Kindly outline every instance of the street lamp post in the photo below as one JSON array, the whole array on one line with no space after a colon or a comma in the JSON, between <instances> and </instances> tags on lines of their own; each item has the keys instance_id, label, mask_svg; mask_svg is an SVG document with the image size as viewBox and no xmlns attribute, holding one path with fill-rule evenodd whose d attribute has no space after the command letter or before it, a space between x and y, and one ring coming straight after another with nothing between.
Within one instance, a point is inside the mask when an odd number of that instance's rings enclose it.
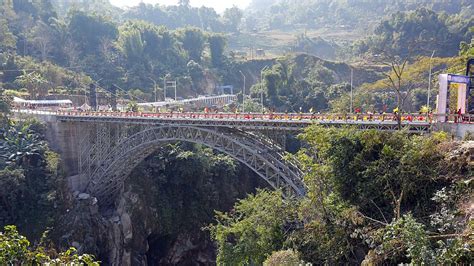
<instances>
[{"instance_id":1,"label":"street lamp post","mask_svg":"<svg viewBox=\"0 0 474 266\"><path fill-rule=\"evenodd\" d=\"M261 102L262 114L264 113L264 109L263 96L263 91L264 93L263 87L263 83L262 85L263 79L263 71L265 71L269 66L267 65L261 69L260 84L261 82Z\"/></svg>"},{"instance_id":2,"label":"street lamp post","mask_svg":"<svg viewBox=\"0 0 474 266\"><path fill-rule=\"evenodd\" d=\"M432 71L432 60L434 56L435 52L435 50L433 50L433 52L430 58L430 63L429 80L428 88L427 101L427 105L428 111L429 113L430 105L430 101L431 87Z\"/></svg>"},{"instance_id":3,"label":"street lamp post","mask_svg":"<svg viewBox=\"0 0 474 266\"><path fill-rule=\"evenodd\" d=\"M155 80L150 77L148 78L153 82L154 86L154 91L155 97L154 101L156 104L158 100L157 97L157 84ZM156 113L158 111L158 107L157 107L154 108Z\"/></svg>"},{"instance_id":4,"label":"street lamp post","mask_svg":"<svg viewBox=\"0 0 474 266\"><path fill-rule=\"evenodd\" d=\"M242 112L245 113L245 94L246 82L246 78L244 74L243 75L242 71L239 70L239 71L241 74L243 78L244 83L243 86L243 92L242 107Z\"/></svg>"}]
</instances>

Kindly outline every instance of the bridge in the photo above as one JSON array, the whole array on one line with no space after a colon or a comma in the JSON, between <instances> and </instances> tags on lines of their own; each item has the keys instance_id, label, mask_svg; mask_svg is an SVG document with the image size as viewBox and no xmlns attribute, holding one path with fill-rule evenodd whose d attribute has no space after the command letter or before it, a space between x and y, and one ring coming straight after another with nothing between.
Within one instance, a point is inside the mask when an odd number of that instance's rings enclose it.
<instances>
[{"instance_id":1,"label":"bridge","mask_svg":"<svg viewBox=\"0 0 474 266\"><path fill-rule=\"evenodd\" d=\"M165 101L145 103L138 103L138 106L145 107L156 107L187 106L191 106L195 108L218 106L220 107L237 102L237 96L232 94L222 94L224 95L210 96L204 96L188 99Z\"/></svg>"},{"instance_id":2,"label":"bridge","mask_svg":"<svg viewBox=\"0 0 474 266\"><path fill-rule=\"evenodd\" d=\"M271 113L266 114L212 113L139 113L105 112L51 111L41 111L22 110L14 112L19 116L35 116L46 123L49 129L47 135L53 149L61 154L68 174L80 180L75 187L96 197L101 207L111 206L123 188L125 179L138 164L165 143L183 141L201 144L228 155L247 166L272 187L282 189L285 195L302 196L307 192L298 163L285 152L285 139L287 134L296 134L312 124L319 124L325 126L353 126L363 130L370 129L393 131L398 129L398 124L395 116L391 114L376 115L370 114L352 114L348 115L326 114ZM402 117L401 125L404 130L415 133L429 133L435 123L431 117L423 115L406 115Z\"/></svg>"}]
</instances>

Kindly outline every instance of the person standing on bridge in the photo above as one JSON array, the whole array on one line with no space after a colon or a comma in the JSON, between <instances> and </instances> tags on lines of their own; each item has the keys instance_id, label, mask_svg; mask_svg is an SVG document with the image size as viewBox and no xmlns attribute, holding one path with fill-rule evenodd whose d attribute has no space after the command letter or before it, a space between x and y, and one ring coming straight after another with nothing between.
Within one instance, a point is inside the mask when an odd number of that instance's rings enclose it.
<instances>
[{"instance_id":1,"label":"person standing on bridge","mask_svg":"<svg viewBox=\"0 0 474 266\"><path fill-rule=\"evenodd\" d=\"M459 110L457 112L455 119L457 123L461 123L463 121L462 116L462 111L460 107Z\"/></svg>"}]
</instances>

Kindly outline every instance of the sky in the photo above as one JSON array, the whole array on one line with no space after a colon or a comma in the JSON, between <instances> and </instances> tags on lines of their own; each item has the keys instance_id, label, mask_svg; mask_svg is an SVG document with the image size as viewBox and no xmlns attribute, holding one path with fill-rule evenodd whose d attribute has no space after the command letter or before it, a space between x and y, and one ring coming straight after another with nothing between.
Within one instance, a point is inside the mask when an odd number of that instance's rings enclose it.
<instances>
[{"instance_id":1,"label":"sky","mask_svg":"<svg viewBox=\"0 0 474 266\"><path fill-rule=\"evenodd\" d=\"M251 0L191 0L190 2L192 6L198 7L203 6L213 7L217 12L221 13L227 8L231 7L235 5L242 9L247 7ZM179 0L109 0L112 4L120 7L131 6L135 6L141 2L154 4L158 3L164 5L176 5Z\"/></svg>"}]
</instances>

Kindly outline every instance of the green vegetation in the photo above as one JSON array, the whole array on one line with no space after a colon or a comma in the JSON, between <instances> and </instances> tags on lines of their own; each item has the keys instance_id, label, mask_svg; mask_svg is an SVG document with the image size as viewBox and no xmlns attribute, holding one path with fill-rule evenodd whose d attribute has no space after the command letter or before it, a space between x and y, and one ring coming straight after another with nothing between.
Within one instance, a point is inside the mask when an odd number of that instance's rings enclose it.
<instances>
[{"instance_id":1,"label":"green vegetation","mask_svg":"<svg viewBox=\"0 0 474 266\"><path fill-rule=\"evenodd\" d=\"M474 36L469 44L469 42L461 42L460 47L460 55L467 57L473 57L474 55ZM471 35L472 34L474 34L474 26L470 28Z\"/></svg>"},{"instance_id":2,"label":"green vegetation","mask_svg":"<svg viewBox=\"0 0 474 266\"><path fill-rule=\"evenodd\" d=\"M176 18L185 20L178 24L185 28L170 27L177 30L170 30L161 23L154 24L140 20L130 20L120 23L110 17L93 13L89 10L71 9L67 16L58 17L49 1L30 2L16 1L8 1L0 7L1 20L0 25L2 37L0 44L0 87L28 92L31 98L43 97L50 93L84 94L92 80L99 81L100 92L109 94L113 92L112 86L126 89L119 92L129 98L141 101L132 92L138 89L145 100L154 99L155 87L163 83L165 76L169 79L177 79L180 86L179 96L203 94L208 91L210 86L216 86L205 79L209 72L215 72L213 68L227 68L226 51L226 40L224 35L204 31L200 20L196 23L188 23L185 15L180 13L198 12L185 1L178 6L170 8L169 12L178 12ZM243 13L235 7L226 11L222 19L222 27L236 32ZM140 14L145 14L144 7L160 10L161 6L139 5ZM212 16L200 9L199 16ZM220 80L223 76L216 76L213 80ZM131 8L128 12L135 12ZM37 25L30 28L30 24Z\"/></svg>"},{"instance_id":3,"label":"green vegetation","mask_svg":"<svg viewBox=\"0 0 474 266\"><path fill-rule=\"evenodd\" d=\"M474 18L469 19L456 17L450 17L446 15L435 13L434 11L424 8L413 11L404 13L400 12L394 14L388 19L381 22L375 29L373 35L366 40L356 45L356 49L358 53L364 53L370 50L376 54L383 54L398 55L402 57L410 57L416 55L420 55L429 56L434 50L438 56L453 56L457 54L460 41L468 41L473 37L469 32L469 27L474 25Z\"/></svg>"},{"instance_id":4,"label":"green vegetation","mask_svg":"<svg viewBox=\"0 0 474 266\"><path fill-rule=\"evenodd\" d=\"M63 185L60 177L58 155L49 150L48 146L43 137L44 127L37 122L32 121L20 122L14 122L7 120L0 129L0 148L1 152L0 161L0 210L1 216L0 225L15 224L30 237L39 237L45 228L52 225L61 207L62 196L60 192ZM35 221L35 226L30 226L31 221Z\"/></svg>"},{"instance_id":5,"label":"green vegetation","mask_svg":"<svg viewBox=\"0 0 474 266\"><path fill-rule=\"evenodd\" d=\"M254 85L251 90L254 97L259 98L262 88L265 95L265 105L272 109L282 112L299 112L301 107L302 111L307 112L311 109L322 112L330 109L330 102L350 92L350 67L342 63L334 63L325 61L312 56L305 55L289 56L278 60L270 67L263 71L263 81ZM361 69L355 71L362 75L366 75L366 79L370 79L370 74ZM348 106L346 106L344 112L349 112Z\"/></svg>"},{"instance_id":6,"label":"green vegetation","mask_svg":"<svg viewBox=\"0 0 474 266\"><path fill-rule=\"evenodd\" d=\"M217 263L225 265L252 264L250 263L262 264L265 260L273 251L282 248L285 237L283 230L286 220L290 215L291 208L288 203L281 200L282 194L279 192L269 192L264 190L257 192L256 196L251 195L245 199L238 201L234 207L233 212L228 214L218 212L216 216L217 224L210 226L211 235L218 242L218 252Z\"/></svg>"},{"instance_id":7,"label":"green vegetation","mask_svg":"<svg viewBox=\"0 0 474 266\"><path fill-rule=\"evenodd\" d=\"M293 250L282 250L284 251L279 251L275 252L269 257L264 261L263 265L268 266L286 266L299 265L304 264L304 262L300 260L298 252L296 252Z\"/></svg>"},{"instance_id":8,"label":"green vegetation","mask_svg":"<svg viewBox=\"0 0 474 266\"><path fill-rule=\"evenodd\" d=\"M140 111L136 102L162 100L164 80L177 80L179 98L212 93L217 85L233 85L241 99L245 75L247 96L245 110L259 113L261 95L266 110L284 112L350 112L351 72L354 78L353 105L365 112L427 112L435 103L437 74L446 72L463 74L467 57L474 57L474 5L466 0L416 2L407 0L385 1L310 0L304 1L255 0L245 12L234 6L219 14L212 8L191 6L189 0L182 0L173 6L143 4L123 10L112 6L107 0L73 2L64 0L3 0L0 9L0 226L6 226L0 237L0 260L10 264L77 263L97 265L90 255L79 256L74 249L58 254L42 233L50 228L55 233L57 222L78 225L58 218L70 205L59 163L60 157L51 151L44 137L44 126L34 121L13 121L9 119L11 95L37 99L53 96L86 99L91 82L97 85L101 98L116 92L127 100L127 111ZM135 169L127 184L127 192L138 195L138 203L127 205L134 220L131 254L151 250L145 257L152 262L175 264L171 259L163 262L163 254L182 241L199 243L185 253L192 257L194 251L206 249L214 256L214 244L209 241L210 235L217 245L217 262L223 264L293 265L306 262L317 264L467 264L473 260L472 249L473 223L468 221L468 203L472 196L472 172L459 155L445 154L455 148L444 135L414 136L405 132L387 133L311 127L300 138L309 145L298 153L306 174L307 196L300 200L283 200L281 191L260 190L244 199L246 193L264 185L235 160L197 145L179 144L162 147ZM93 232L106 227L100 217L88 217L84 211L78 224L91 227L65 234L71 244L81 234L89 238L81 242L79 252L89 251L104 257L103 236L110 232ZM258 48L278 50L282 57L260 56L258 60L248 60ZM431 100L426 107L429 69L433 70ZM15 224L21 232L38 245L33 246L9 224ZM317 57L351 63L330 62ZM198 230L208 224L207 231Z\"/></svg>"},{"instance_id":9,"label":"green vegetation","mask_svg":"<svg viewBox=\"0 0 474 266\"><path fill-rule=\"evenodd\" d=\"M24 121L14 122L7 117L8 108L4 108L8 100L2 97L1 101L0 142L0 226L4 227L4 232L0 232L0 262L13 265L37 265L47 263L57 264L64 263L82 263L88 265L98 265L93 256L89 255L79 255L73 247L62 253L58 253L53 247L54 245L47 235L47 230L54 225L66 201L63 194L64 186L62 176L59 171L59 156L50 150L44 138L44 126L35 121ZM9 224L15 224L27 235L32 239L41 240L32 247L26 238L18 233L17 227Z\"/></svg>"},{"instance_id":10,"label":"green vegetation","mask_svg":"<svg viewBox=\"0 0 474 266\"><path fill-rule=\"evenodd\" d=\"M418 2L406 0L397 0L388 2L373 0L358 1L357 3L343 0L318 0L296 1L260 0L253 0L250 5L248 17L255 21L253 27L267 28L292 28L296 25L302 25L308 29L321 27L326 25L341 26L353 29L361 28L365 29L372 24L380 20L386 15L390 15L399 12L412 11L422 7L434 10L436 12L445 12L449 15L455 14L461 18L468 18L472 17L473 6L469 1L461 0L447 1L437 0Z\"/></svg>"},{"instance_id":11,"label":"green vegetation","mask_svg":"<svg viewBox=\"0 0 474 266\"><path fill-rule=\"evenodd\" d=\"M189 1L180 1L178 5L174 6L165 6L146 4L142 3L126 11L123 15L124 18L134 20L143 20L158 25L166 26L167 28L174 29L190 26L199 28L206 31L219 32L232 32L237 31L242 17L242 11L235 7L226 9L222 17L212 8L203 6L199 8L191 7Z\"/></svg>"},{"instance_id":12,"label":"green vegetation","mask_svg":"<svg viewBox=\"0 0 474 266\"><path fill-rule=\"evenodd\" d=\"M94 256L86 254L78 255L75 248L71 248L65 252L59 253L52 249L46 249L45 247L39 246L34 249L31 249L29 241L23 236L19 234L15 226L5 226L4 232L0 232L0 261L8 265L42 265L46 264L61 265L65 264L72 265L79 265L98 266L99 262L95 261Z\"/></svg>"},{"instance_id":13,"label":"green vegetation","mask_svg":"<svg viewBox=\"0 0 474 266\"><path fill-rule=\"evenodd\" d=\"M231 208L236 199L245 197L248 191L254 191L256 187L265 187L266 183L255 175L244 166L239 164L228 156L217 153L208 148L187 143L165 145L159 149L138 166L128 179L125 186L126 194L133 193L136 197L133 203L127 203L132 220L134 230L145 230L149 239L143 239L150 247L147 254L149 263L191 263L196 261L196 254L212 254L210 261L215 261L214 243L210 241L209 232L200 230L214 220L214 210L226 211ZM177 256L168 253L176 244L181 251L181 255ZM140 235L132 248L141 248ZM176 243L180 239L189 239L189 244L180 242Z\"/></svg>"},{"instance_id":14,"label":"green vegetation","mask_svg":"<svg viewBox=\"0 0 474 266\"><path fill-rule=\"evenodd\" d=\"M237 203L231 213L216 213L217 224L210 226L213 237L218 244L218 262L234 264L261 263L275 251L290 248L299 251L301 259L317 264L363 263L367 265L408 263L423 264L467 263L472 260L472 224L462 217L470 211L463 206L472 194L472 174L461 157L458 165L440 151L448 145L445 135L440 134L429 137L423 136L411 136L406 133L384 133L372 131L361 132L350 129L326 129L313 126L300 137L310 145L298 153L306 173L305 182L308 187L308 196L296 203L282 199L278 192L261 191Z\"/></svg>"}]
</instances>

